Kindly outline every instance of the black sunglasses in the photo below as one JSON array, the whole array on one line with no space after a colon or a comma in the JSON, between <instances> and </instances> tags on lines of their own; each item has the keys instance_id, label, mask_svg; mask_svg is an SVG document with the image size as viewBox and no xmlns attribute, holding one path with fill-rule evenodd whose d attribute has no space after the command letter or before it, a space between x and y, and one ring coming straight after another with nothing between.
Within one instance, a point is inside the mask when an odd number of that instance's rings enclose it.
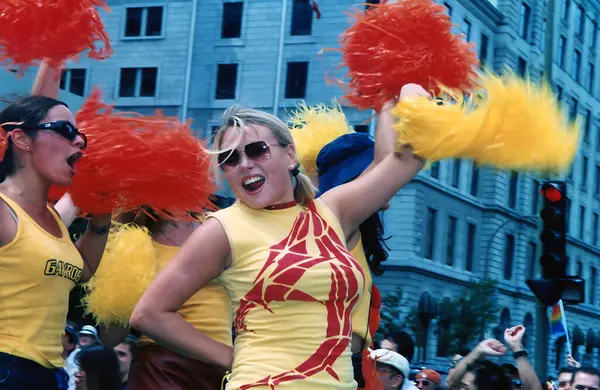
<instances>
[{"instance_id":1,"label":"black sunglasses","mask_svg":"<svg viewBox=\"0 0 600 390\"><path fill-rule=\"evenodd\" d=\"M430 381L426 380L416 380L416 385L422 384L424 386L428 386L432 383Z\"/></svg>"},{"instance_id":2,"label":"black sunglasses","mask_svg":"<svg viewBox=\"0 0 600 390\"><path fill-rule=\"evenodd\" d=\"M13 129L19 128L23 130L50 130L56 132L62 136L69 141L72 142L79 136L83 139L84 143L83 149L87 148L87 137L82 133L72 124L68 121L61 120L59 121L44 123L32 126L12 125L8 125Z\"/></svg>"},{"instance_id":3,"label":"black sunglasses","mask_svg":"<svg viewBox=\"0 0 600 390\"><path fill-rule=\"evenodd\" d=\"M262 161L270 158L270 146L282 146L278 144L270 145L263 141L258 141L247 144L243 149L243 153L250 159L256 161ZM219 153L217 159L219 166L224 170L226 166L232 168L240 164L242 158L240 152L236 148Z\"/></svg>"}]
</instances>

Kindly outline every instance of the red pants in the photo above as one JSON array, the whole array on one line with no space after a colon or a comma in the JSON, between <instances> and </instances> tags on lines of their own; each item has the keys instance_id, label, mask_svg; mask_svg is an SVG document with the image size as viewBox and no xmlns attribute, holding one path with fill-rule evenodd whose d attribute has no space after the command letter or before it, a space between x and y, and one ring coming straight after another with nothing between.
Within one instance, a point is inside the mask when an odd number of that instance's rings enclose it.
<instances>
[{"instance_id":1,"label":"red pants","mask_svg":"<svg viewBox=\"0 0 600 390\"><path fill-rule=\"evenodd\" d=\"M158 345L144 345L137 348L136 355L132 361L128 377L127 390L220 390L225 371L224 369L196 360L182 356Z\"/></svg>"}]
</instances>

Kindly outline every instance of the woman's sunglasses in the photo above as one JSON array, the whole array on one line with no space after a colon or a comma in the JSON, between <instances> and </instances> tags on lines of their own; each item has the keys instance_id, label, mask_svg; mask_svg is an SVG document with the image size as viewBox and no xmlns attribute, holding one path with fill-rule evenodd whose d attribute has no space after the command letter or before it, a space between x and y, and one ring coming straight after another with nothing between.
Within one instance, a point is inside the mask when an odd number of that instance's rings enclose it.
<instances>
[{"instance_id":1,"label":"woman's sunglasses","mask_svg":"<svg viewBox=\"0 0 600 390\"><path fill-rule=\"evenodd\" d=\"M270 147L273 146L281 146L277 144L273 145L268 144L264 141L258 141L247 144L243 149L243 153L250 159L254 161L262 161L270 158ZM219 165L223 171L226 167L233 168L240 164L242 158L241 156L241 152L236 149L231 149L219 153L217 159Z\"/></svg>"},{"instance_id":2,"label":"woman's sunglasses","mask_svg":"<svg viewBox=\"0 0 600 390\"><path fill-rule=\"evenodd\" d=\"M25 130L50 130L56 132L69 141L72 142L79 136L84 140L83 150L87 147L87 137L82 133L72 124L68 121L61 120L53 122L39 124L34 126L10 125L15 129L19 128Z\"/></svg>"}]
</instances>

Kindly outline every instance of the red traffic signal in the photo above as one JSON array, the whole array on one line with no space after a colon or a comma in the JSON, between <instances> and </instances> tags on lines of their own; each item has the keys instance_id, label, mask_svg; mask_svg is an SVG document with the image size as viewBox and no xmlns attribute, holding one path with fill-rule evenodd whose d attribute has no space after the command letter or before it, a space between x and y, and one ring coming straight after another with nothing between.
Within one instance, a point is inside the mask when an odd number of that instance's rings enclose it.
<instances>
[{"instance_id":1,"label":"red traffic signal","mask_svg":"<svg viewBox=\"0 0 600 390\"><path fill-rule=\"evenodd\" d=\"M547 183L541 188L540 192L549 202L556 203L561 201L563 196L562 192L561 191L557 185L552 183Z\"/></svg>"}]
</instances>

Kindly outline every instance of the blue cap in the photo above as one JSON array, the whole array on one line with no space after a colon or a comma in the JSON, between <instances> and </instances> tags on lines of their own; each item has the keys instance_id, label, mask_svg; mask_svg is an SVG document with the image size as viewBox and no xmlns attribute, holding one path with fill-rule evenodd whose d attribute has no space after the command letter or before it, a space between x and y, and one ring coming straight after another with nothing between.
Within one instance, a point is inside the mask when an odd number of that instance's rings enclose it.
<instances>
[{"instance_id":1,"label":"blue cap","mask_svg":"<svg viewBox=\"0 0 600 390\"><path fill-rule=\"evenodd\" d=\"M369 165L373 162L375 143L373 137L365 133L350 133L339 137L325 146L319 153L316 160L316 164L319 176L319 191L321 194L337 186L351 181L364 172Z\"/></svg>"}]
</instances>

